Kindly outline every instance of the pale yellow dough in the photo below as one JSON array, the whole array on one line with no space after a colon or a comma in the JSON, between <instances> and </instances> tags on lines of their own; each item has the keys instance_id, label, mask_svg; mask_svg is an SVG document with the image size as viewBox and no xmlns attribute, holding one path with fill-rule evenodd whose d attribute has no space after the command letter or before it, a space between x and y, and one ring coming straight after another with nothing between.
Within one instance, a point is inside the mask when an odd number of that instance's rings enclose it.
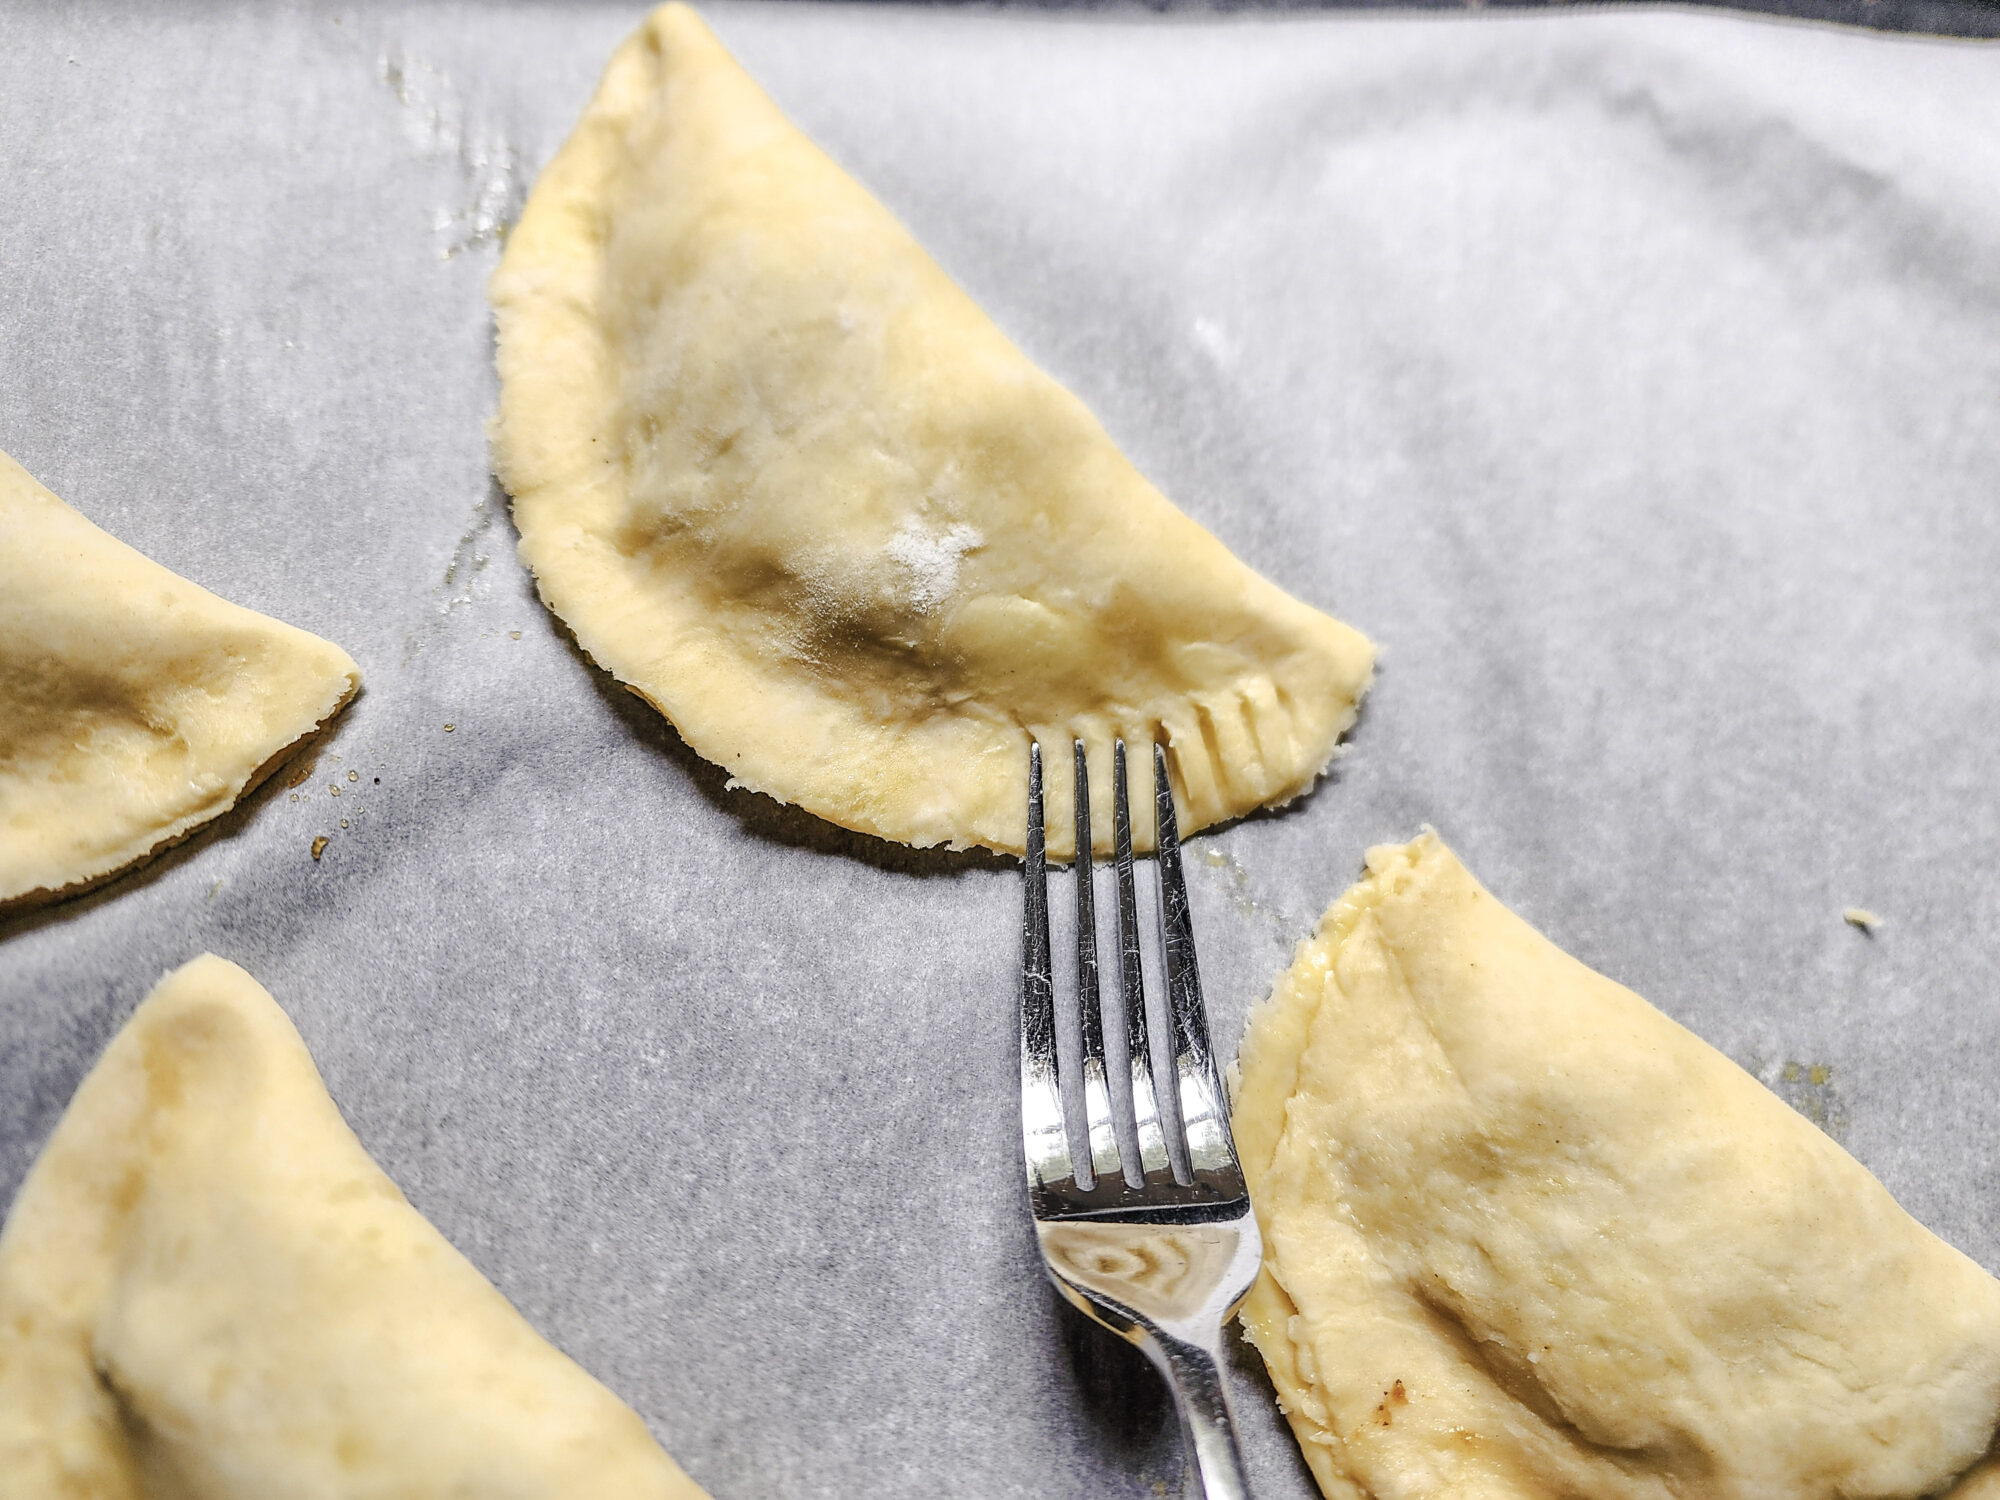
<instances>
[{"instance_id":1,"label":"pale yellow dough","mask_svg":"<svg viewBox=\"0 0 2000 1500\"><path fill-rule=\"evenodd\" d=\"M224 601L153 562L91 524L0 452L0 905L62 895L107 877L227 810L287 748L336 712L360 685L360 670L342 649L301 630Z\"/></svg>"},{"instance_id":2,"label":"pale yellow dough","mask_svg":"<svg viewBox=\"0 0 2000 1500\"><path fill-rule=\"evenodd\" d=\"M1324 1492L1344 1500L1852 1500L1933 1495L1986 1451L2000 1408L2000 1283L1910 1219L1867 1171L1738 1067L1636 996L1566 955L1498 903L1433 835L1370 851L1367 876L1334 906L1249 1024L1234 1123L1266 1245L1265 1270L1241 1314Z\"/></svg>"},{"instance_id":3,"label":"pale yellow dough","mask_svg":"<svg viewBox=\"0 0 2000 1500\"><path fill-rule=\"evenodd\" d=\"M1082 735L1096 753L1098 829L1109 835L1109 740L1137 741L1136 791L1151 786L1148 746L1158 733L1171 744L1187 826L1201 826L1296 796L1325 768L1369 681L1374 653L1364 637L1259 578L1141 478L1082 404L1024 357L882 206L794 128L685 5L662 6L616 54L576 131L539 180L492 283L502 389L493 453L542 595L599 663L666 713L691 746L745 784L850 828L913 844L1022 848L1028 738L1053 746L1062 772L1050 784L1051 852L1069 852L1069 740Z\"/></svg>"},{"instance_id":4,"label":"pale yellow dough","mask_svg":"<svg viewBox=\"0 0 2000 1500\"><path fill-rule=\"evenodd\" d=\"M206 955L165 978L87 1076L19 1194L0 1237L0 1492L9 1500L562 1500L696 1500L703 1492L657 1447L634 1412L538 1336L498 1292L405 1201L347 1128L296 1031L268 994L237 966Z\"/></svg>"}]
</instances>

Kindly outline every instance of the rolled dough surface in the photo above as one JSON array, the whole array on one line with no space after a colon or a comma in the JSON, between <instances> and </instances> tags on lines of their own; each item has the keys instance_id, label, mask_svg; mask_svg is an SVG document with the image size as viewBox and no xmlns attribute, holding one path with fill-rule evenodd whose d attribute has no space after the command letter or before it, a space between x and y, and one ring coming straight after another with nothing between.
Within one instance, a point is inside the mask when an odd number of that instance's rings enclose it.
<instances>
[{"instance_id":1,"label":"rolled dough surface","mask_svg":"<svg viewBox=\"0 0 2000 1500\"><path fill-rule=\"evenodd\" d=\"M491 283L502 390L492 449L542 596L601 665L662 710L694 748L746 785L850 828L917 845L1023 847L1027 742L1092 747L1100 838L1109 840L1111 741L1170 744L1185 824L1195 828L1295 797L1326 767L1371 678L1374 648L1357 632L1264 581L1142 478L1080 402L1027 359L876 200L792 125L686 5L666 4L618 51L573 136L540 177ZM1067 781L1050 785L1050 851L1065 857L1073 841ZM1142 808L1135 836L1149 846L1152 821ZM1152 780L1140 754L1135 803Z\"/></svg>"},{"instance_id":2,"label":"rolled dough surface","mask_svg":"<svg viewBox=\"0 0 2000 1500\"><path fill-rule=\"evenodd\" d=\"M1367 875L1332 907L1248 1026L1234 1124L1266 1244L1265 1268L1241 1315L1324 1493L1401 1500L1440 1496L1844 1500L1934 1495L1986 1451L2000 1406L2000 1283L1905 1214L1867 1170L1744 1071L1644 1001L1565 954L1488 894L1436 836L1369 851Z\"/></svg>"},{"instance_id":3,"label":"rolled dough surface","mask_svg":"<svg viewBox=\"0 0 2000 1500\"><path fill-rule=\"evenodd\" d=\"M0 1486L8 1500L340 1500L459 1496L496 1500L699 1500L703 1492L672 1463L630 1408L537 1335L496 1289L409 1204L348 1130L299 1036L273 999L241 968L208 954L167 976L133 1015L81 1086L14 1203L0 1237Z\"/></svg>"},{"instance_id":4,"label":"rolled dough surface","mask_svg":"<svg viewBox=\"0 0 2000 1500\"><path fill-rule=\"evenodd\" d=\"M297 628L220 599L101 531L0 452L0 906L48 901L106 879L223 813L276 766L282 753L337 712L360 686L361 671L343 649Z\"/></svg>"}]
</instances>

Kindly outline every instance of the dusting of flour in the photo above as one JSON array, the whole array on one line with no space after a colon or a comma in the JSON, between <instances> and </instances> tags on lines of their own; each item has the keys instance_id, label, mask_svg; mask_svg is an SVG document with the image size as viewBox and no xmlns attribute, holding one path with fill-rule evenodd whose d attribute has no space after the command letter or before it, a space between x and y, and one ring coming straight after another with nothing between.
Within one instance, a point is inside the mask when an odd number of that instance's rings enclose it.
<instances>
[{"instance_id":1,"label":"dusting of flour","mask_svg":"<svg viewBox=\"0 0 2000 1500\"><path fill-rule=\"evenodd\" d=\"M969 524L956 523L941 532L927 527L921 517L911 515L890 538L885 549L890 558L910 571L911 577L910 603L918 612L935 610L955 592L963 555L983 544L983 533Z\"/></svg>"}]
</instances>

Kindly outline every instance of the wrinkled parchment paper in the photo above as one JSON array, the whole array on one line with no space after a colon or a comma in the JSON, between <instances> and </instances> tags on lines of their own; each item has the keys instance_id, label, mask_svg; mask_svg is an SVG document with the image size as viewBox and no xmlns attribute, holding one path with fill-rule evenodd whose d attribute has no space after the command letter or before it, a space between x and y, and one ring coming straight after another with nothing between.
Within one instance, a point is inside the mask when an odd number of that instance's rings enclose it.
<instances>
[{"instance_id":1,"label":"wrinkled parchment paper","mask_svg":"<svg viewBox=\"0 0 2000 1500\"><path fill-rule=\"evenodd\" d=\"M1021 343L1090 402L1144 470L1255 567L1378 639L1384 667L1346 758L1307 801L1191 843L1193 898L1215 1028L1224 1045L1371 844L1435 824L1504 901L1748 1065L1876 1170L1916 1215L1992 1267L2000 1256L2000 50L1693 14L1172 18L715 5L716 29L799 122L884 198ZM496 399L483 286L507 223L639 11L594 4L290 8L11 5L0 29L0 446L114 535L227 597L334 638L362 662L368 683L295 789L278 781L220 828L100 894L0 927L0 1195L10 1196L92 1058L162 971L207 948L247 965L297 1020L353 1127L413 1201L557 1343L617 1390L717 1497L1152 1496L1182 1482L1170 1407L1142 1361L1062 1309L1040 1279L1024 1210L1014 1096L1017 876L1001 862L875 845L739 791L582 658L535 600L486 466L481 423ZM1312 1492L1254 1358L1237 1348L1233 1390L1262 1500ZM1882 915L1872 938L1842 920L1849 905Z\"/></svg>"}]
</instances>

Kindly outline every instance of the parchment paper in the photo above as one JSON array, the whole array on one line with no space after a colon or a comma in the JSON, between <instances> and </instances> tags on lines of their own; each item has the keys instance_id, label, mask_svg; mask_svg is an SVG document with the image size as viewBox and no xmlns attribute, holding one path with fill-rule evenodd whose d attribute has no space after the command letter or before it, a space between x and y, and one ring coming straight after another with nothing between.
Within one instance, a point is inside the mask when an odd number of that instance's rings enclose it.
<instances>
[{"instance_id":1,"label":"parchment paper","mask_svg":"<svg viewBox=\"0 0 2000 1500\"><path fill-rule=\"evenodd\" d=\"M1214 19L714 5L716 29L797 120L887 201L1023 346L1087 399L1144 470L1255 567L1379 639L1384 669L1346 759L1307 801L1192 843L1193 902L1216 1032L1229 1052L1248 1009L1374 843L1435 824L1504 901L1748 1065L1841 1139L1928 1225L2000 1268L2000 788L2000 51L1689 13ZM407 1195L556 1342L619 1392L716 1496L1149 1496L1182 1482L1170 1407L1141 1360L1067 1313L1041 1282L1024 1211L1014 1089L1017 874L998 860L911 855L738 792L583 659L535 600L482 447L495 392L483 282L530 179L564 137L636 7L317 4L305 8L11 5L0 20L0 445L95 521L187 577L347 646L368 681L297 790L277 784L217 830L103 893L0 928L0 1200L12 1193L95 1054L162 971L208 948L247 965L296 1018L348 1119ZM1263 1500L1312 1493L1254 1358L1237 1350L1234 1393ZM1841 920L1850 904L1886 919L1872 939Z\"/></svg>"}]
</instances>

